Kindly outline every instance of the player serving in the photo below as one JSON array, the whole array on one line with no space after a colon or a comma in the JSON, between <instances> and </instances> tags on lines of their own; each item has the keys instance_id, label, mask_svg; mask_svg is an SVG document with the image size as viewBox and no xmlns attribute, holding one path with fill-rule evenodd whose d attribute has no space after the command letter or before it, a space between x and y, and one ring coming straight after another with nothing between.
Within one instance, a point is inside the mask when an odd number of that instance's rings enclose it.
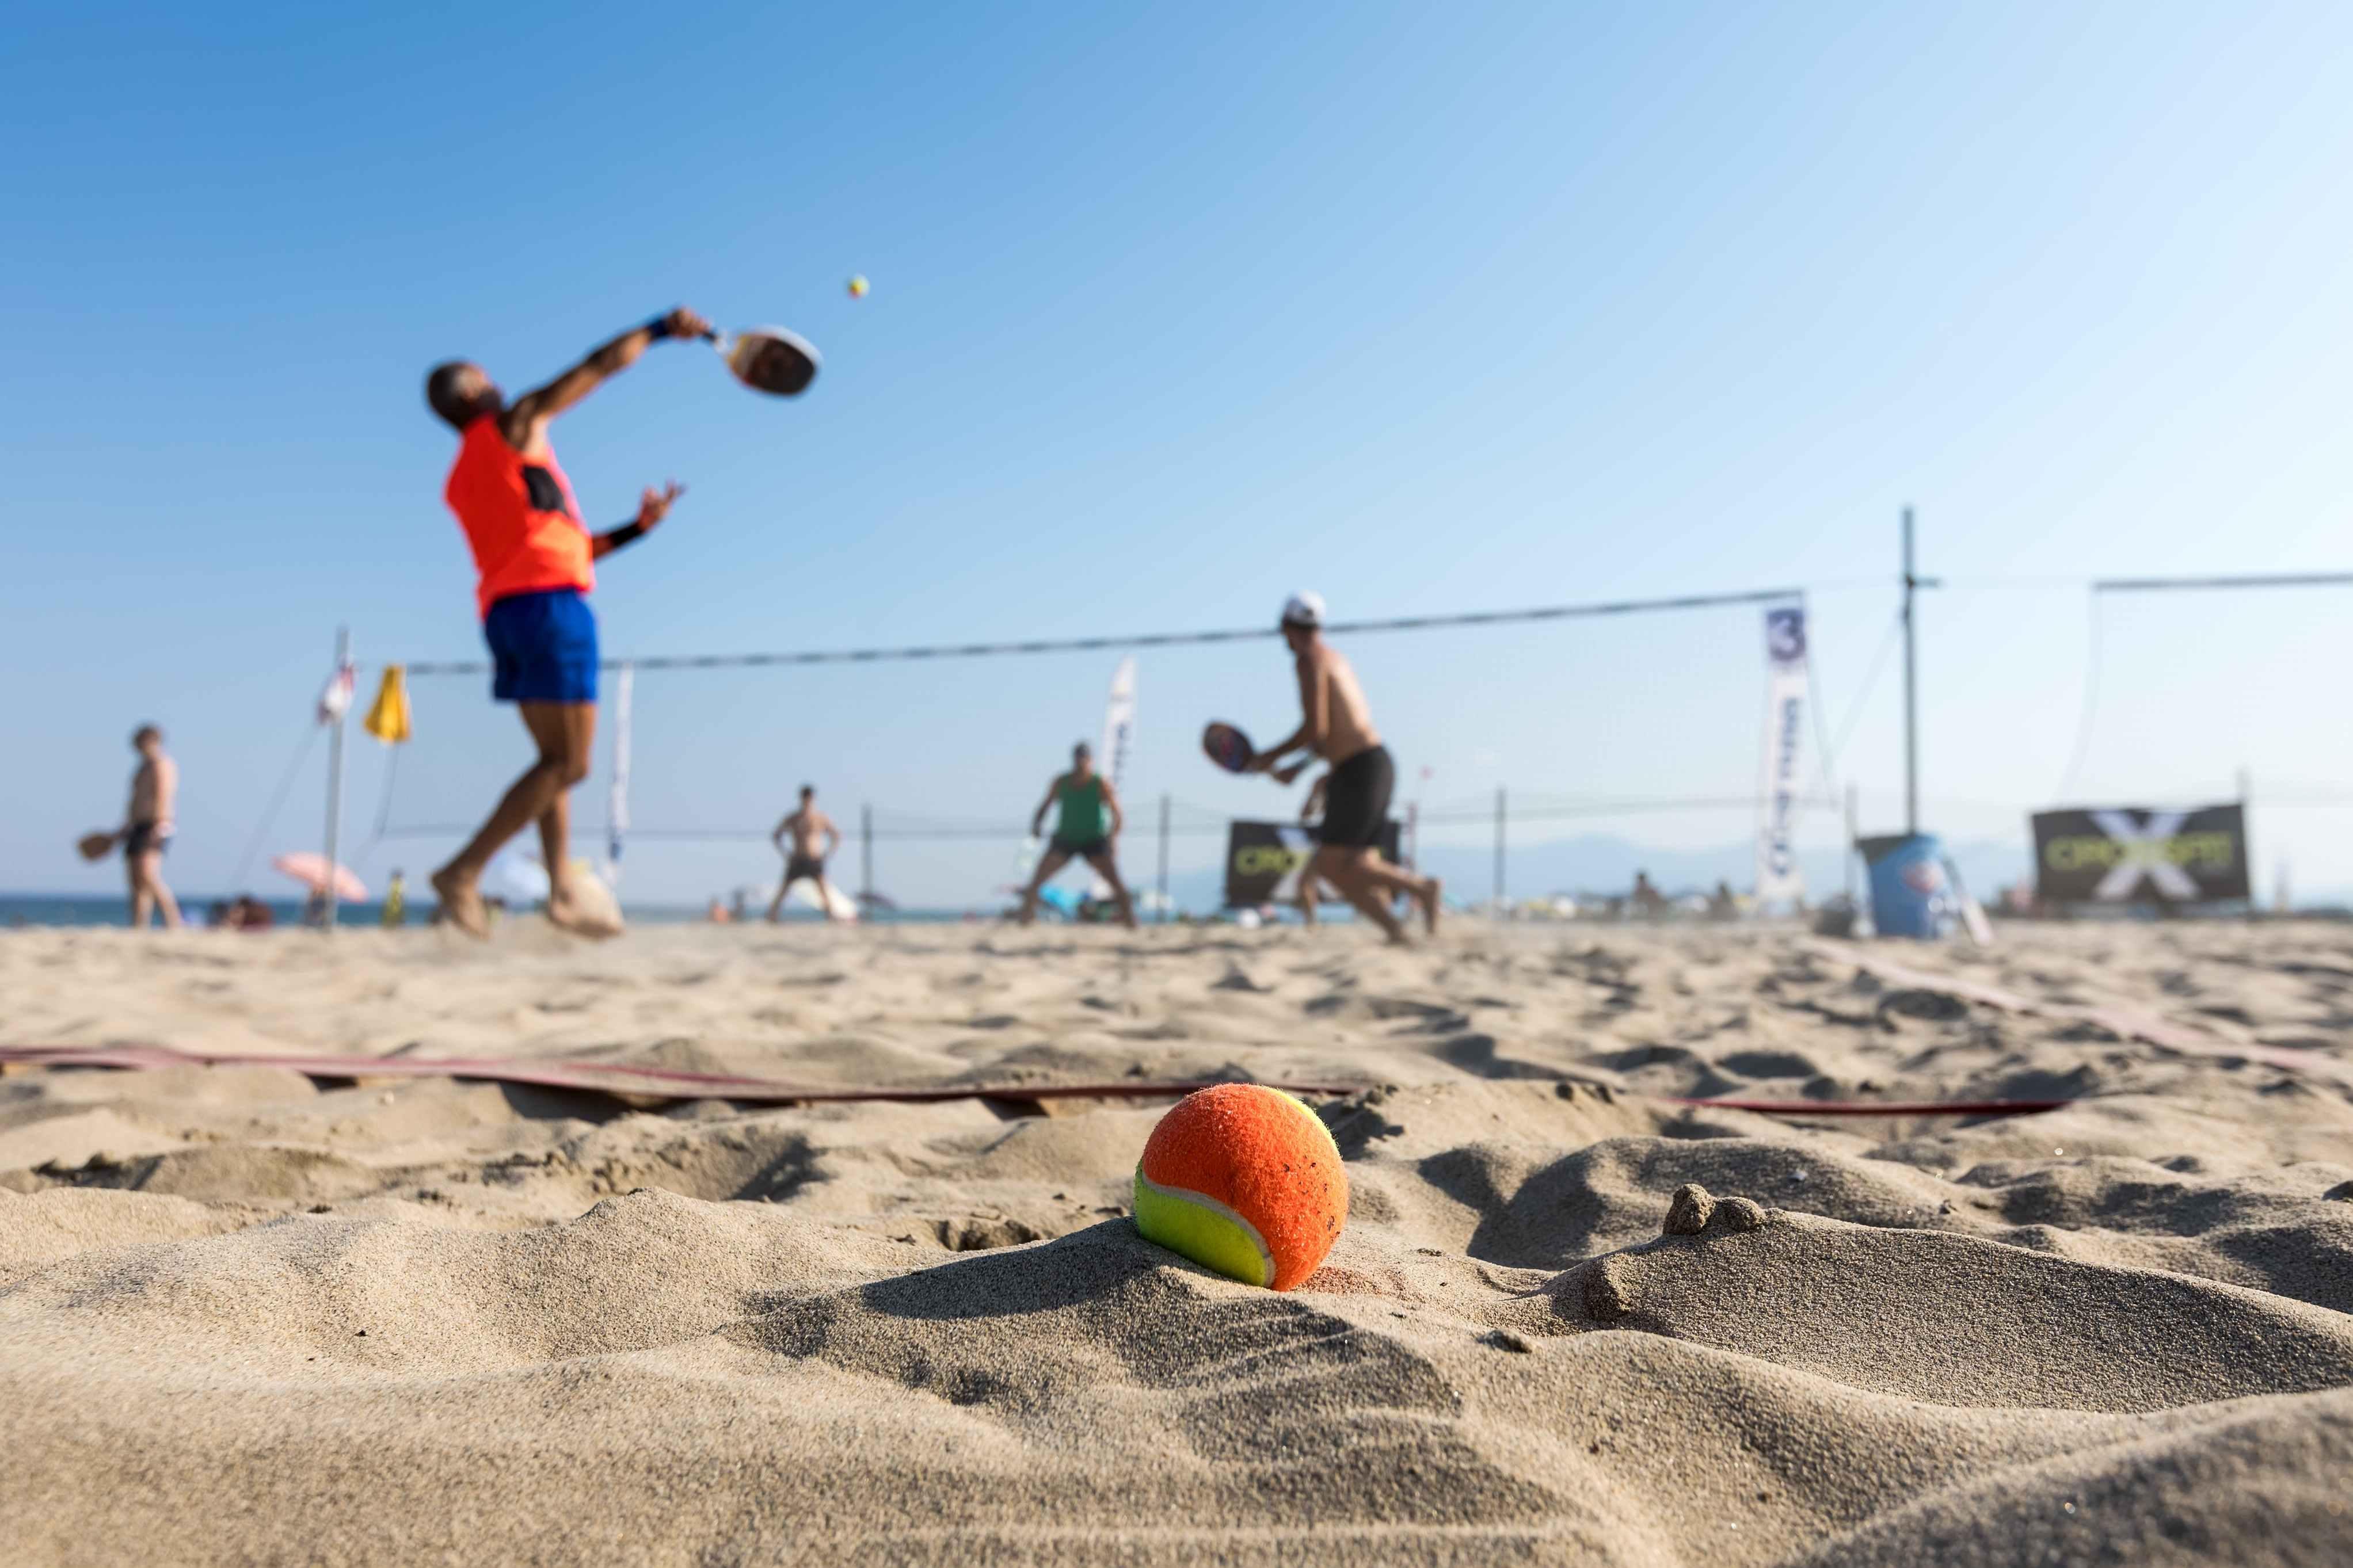
<instances>
[{"instance_id":1,"label":"player serving","mask_svg":"<svg viewBox=\"0 0 2353 1568\"><path fill-rule=\"evenodd\" d=\"M1272 773L1287 781L1298 770L1278 771L1286 754L1303 749L1330 762L1316 852L1302 874L1303 889L1319 876L1397 943L1407 939L1388 901L1401 892L1421 906L1429 932L1437 931L1441 889L1438 879L1415 876L1389 864L1379 853L1394 785L1394 762L1371 721L1367 702L1350 663L1322 637L1325 608L1319 595L1302 592L1286 602L1279 626L1293 656L1303 717L1300 727L1282 742L1251 756L1244 770Z\"/></svg>"},{"instance_id":2,"label":"player serving","mask_svg":"<svg viewBox=\"0 0 2353 1568\"><path fill-rule=\"evenodd\" d=\"M445 919L480 939L490 933L479 880L494 853L519 831L536 822L549 882L548 918L560 927L590 935L615 935L618 928L575 887L568 852L568 791L590 771L599 666L596 625L586 597L594 586L593 562L636 541L660 522L682 488L648 489L631 522L591 535L549 439L549 424L663 338L695 339L712 332L704 319L683 307L621 334L546 384L510 403L479 364L448 362L429 372L425 391L431 409L461 435L444 495L464 531L479 573L478 605L494 664L493 700L516 703L538 758L511 786L475 837L431 878Z\"/></svg>"}]
</instances>

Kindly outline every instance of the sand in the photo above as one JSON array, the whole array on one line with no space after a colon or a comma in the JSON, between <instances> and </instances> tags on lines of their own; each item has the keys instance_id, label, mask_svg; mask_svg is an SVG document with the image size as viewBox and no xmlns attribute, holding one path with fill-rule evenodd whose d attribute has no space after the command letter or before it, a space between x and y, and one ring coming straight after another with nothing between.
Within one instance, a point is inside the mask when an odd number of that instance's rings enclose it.
<instances>
[{"instance_id":1,"label":"sand","mask_svg":"<svg viewBox=\"0 0 2353 1568\"><path fill-rule=\"evenodd\" d=\"M135 1073L15 1068L0 1080L1 1559L26 1563L1582 1563L1620 1564L2338 1563L2353 1561L2353 928L2315 925L2010 928L1999 950L1882 948L1915 970L2019 994L2034 1014L1879 978L1795 930L1460 929L1426 950L1385 952L1360 931L671 929L588 946L523 922L482 950L435 932L0 935L0 1038L11 1043L622 1060L848 1085L1039 1084L1237 1076L1369 1086L1322 1109L1351 1165L1352 1218L1325 1268L1288 1296L1220 1280L1137 1238L1124 1212L1130 1171L1158 1107L1102 1100L754 1108L712 1100L633 1108L596 1095L431 1079L322 1083L269 1065ZM2078 1099L2040 1118L1792 1120L1680 1106L1662 1096ZM2179 1032L2171 1047L2093 1020L2120 1011Z\"/></svg>"}]
</instances>

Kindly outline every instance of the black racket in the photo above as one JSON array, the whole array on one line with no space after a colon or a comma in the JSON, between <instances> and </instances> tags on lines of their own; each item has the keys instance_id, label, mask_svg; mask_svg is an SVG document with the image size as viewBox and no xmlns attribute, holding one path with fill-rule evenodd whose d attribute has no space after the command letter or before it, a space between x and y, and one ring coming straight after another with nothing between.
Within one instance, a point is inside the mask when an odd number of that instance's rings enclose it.
<instances>
[{"instance_id":1,"label":"black racket","mask_svg":"<svg viewBox=\"0 0 2353 1568\"><path fill-rule=\"evenodd\" d=\"M1237 773L1244 772L1256 752L1247 735L1238 727L1223 721L1210 721L1202 732L1202 748L1210 761L1223 770Z\"/></svg>"},{"instance_id":2,"label":"black racket","mask_svg":"<svg viewBox=\"0 0 2353 1568\"><path fill-rule=\"evenodd\" d=\"M815 347L798 335L780 327L748 329L723 339L714 331L705 334L731 372L741 383L757 391L781 396L797 395L812 383L819 368L820 357Z\"/></svg>"}]
</instances>

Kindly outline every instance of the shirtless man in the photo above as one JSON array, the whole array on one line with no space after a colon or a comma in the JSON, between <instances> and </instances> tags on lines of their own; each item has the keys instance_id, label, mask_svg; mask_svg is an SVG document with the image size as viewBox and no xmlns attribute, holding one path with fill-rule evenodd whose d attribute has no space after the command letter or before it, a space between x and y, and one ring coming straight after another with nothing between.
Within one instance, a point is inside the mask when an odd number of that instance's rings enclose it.
<instances>
[{"instance_id":1,"label":"shirtless man","mask_svg":"<svg viewBox=\"0 0 2353 1568\"><path fill-rule=\"evenodd\" d=\"M1316 853L1302 874L1303 888L1318 876L1382 930L1392 942L1404 942L1406 934L1388 905L1400 892L1420 904L1428 931L1437 932L1441 889L1439 879L1418 877L1389 865L1378 853L1394 785L1394 763L1370 720L1368 705L1350 664L1322 637L1324 608L1319 595L1294 595L1283 608L1280 629L1294 656L1303 714L1301 727L1271 748L1254 754L1247 770L1274 773L1284 755L1303 749L1331 763Z\"/></svg>"},{"instance_id":2,"label":"shirtless man","mask_svg":"<svg viewBox=\"0 0 2353 1568\"><path fill-rule=\"evenodd\" d=\"M1033 815L1031 837L1041 835L1048 808L1059 807L1054 835L1022 896L1018 920L1025 926L1033 922L1040 889L1073 858L1081 858L1111 886L1122 923L1131 931L1138 928L1131 897L1119 874L1114 855L1115 841L1124 826L1124 815L1111 781L1093 769L1091 747L1084 741L1074 745L1072 769L1054 778Z\"/></svg>"},{"instance_id":3,"label":"shirtless man","mask_svg":"<svg viewBox=\"0 0 2353 1568\"><path fill-rule=\"evenodd\" d=\"M161 876L162 859L174 828L177 766L164 751L161 730L151 724L140 726L131 740L142 760L133 774L124 824L118 835L126 864L132 928L137 930L145 928L152 907L166 929L179 929L183 922L176 900Z\"/></svg>"},{"instance_id":4,"label":"shirtless man","mask_svg":"<svg viewBox=\"0 0 2353 1568\"><path fill-rule=\"evenodd\" d=\"M814 804L814 787L806 784L800 789L798 808L781 821L772 835L772 841L787 860L784 876L765 917L772 923L778 921L786 897L796 881L806 879L816 882L818 903L829 921L842 918L835 908L825 879L825 862L839 847L842 837L833 821ZM784 841L790 835L791 848L786 851Z\"/></svg>"},{"instance_id":5,"label":"shirtless man","mask_svg":"<svg viewBox=\"0 0 2353 1568\"><path fill-rule=\"evenodd\" d=\"M593 917L569 887L568 793L589 771L594 736L598 665L596 625L586 597L594 585L592 562L634 542L659 523L682 488L647 489L633 521L591 536L548 437L550 423L663 338L698 338L710 330L703 318L681 308L621 334L549 383L510 404L479 364L454 361L434 367L427 381L427 405L462 437L444 494L465 533L479 572L478 605L494 662L493 700L516 703L538 758L510 787L477 836L431 878L445 918L477 939L489 937L489 919L478 884L493 854L523 827L536 822L550 882L547 912L553 923L587 935L617 935L617 929Z\"/></svg>"}]
</instances>

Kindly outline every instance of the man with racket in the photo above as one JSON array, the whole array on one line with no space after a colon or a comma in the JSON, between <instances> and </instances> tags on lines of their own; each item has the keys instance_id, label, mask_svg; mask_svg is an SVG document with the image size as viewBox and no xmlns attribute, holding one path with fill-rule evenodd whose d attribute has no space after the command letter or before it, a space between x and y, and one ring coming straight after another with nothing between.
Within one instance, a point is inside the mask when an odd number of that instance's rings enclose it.
<instances>
[{"instance_id":1,"label":"man with racket","mask_svg":"<svg viewBox=\"0 0 2353 1568\"><path fill-rule=\"evenodd\" d=\"M1303 718L1298 729L1273 746L1250 756L1244 771L1269 772L1287 783L1300 769L1277 767L1285 754L1303 750L1329 761L1317 850L1302 875L1303 890L1320 877L1396 942L1405 942L1405 932L1389 908L1389 900L1405 893L1422 908L1427 931L1437 931L1441 888L1438 879L1415 876L1389 864L1379 853L1394 785L1394 763L1369 719L1369 707L1350 663L1322 637L1325 608L1319 595L1302 592L1286 602L1279 626L1294 658Z\"/></svg>"},{"instance_id":2,"label":"man with racket","mask_svg":"<svg viewBox=\"0 0 2353 1568\"><path fill-rule=\"evenodd\" d=\"M479 574L477 602L494 663L493 700L516 703L538 757L512 785L474 838L431 878L444 918L471 935L487 939L490 923L478 884L493 854L519 831L536 822L549 882L548 918L560 927L592 935L614 935L618 928L591 892L575 887L568 849L568 791L590 771L599 666L596 625L586 597L594 587L593 562L636 541L660 522L683 489L646 489L634 520L601 533L589 534L548 436L549 424L660 340L710 337L710 323L683 307L622 333L547 384L510 403L480 365L448 362L429 372L425 393L431 409L460 434L460 447L444 494L466 535Z\"/></svg>"}]
</instances>

